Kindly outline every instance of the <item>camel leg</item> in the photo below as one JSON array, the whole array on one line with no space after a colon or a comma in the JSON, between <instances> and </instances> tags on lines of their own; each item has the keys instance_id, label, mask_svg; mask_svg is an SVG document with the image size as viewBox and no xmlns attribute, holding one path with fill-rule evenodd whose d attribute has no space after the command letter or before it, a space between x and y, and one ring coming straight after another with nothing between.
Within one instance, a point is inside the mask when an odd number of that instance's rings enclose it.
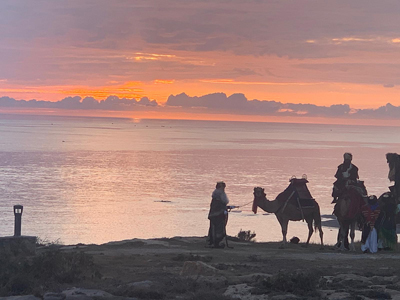
<instances>
[{"instance_id":1,"label":"camel leg","mask_svg":"<svg viewBox=\"0 0 400 300\"><path fill-rule=\"evenodd\" d=\"M281 226L283 238L282 244L280 248L284 248L287 242L286 236L287 234L288 224L289 220L285 218L279 217L279 218L277 217L279 222Z\"/></svg>"},{"instance_id":2,"label":"camel leg","mask_svg":"<svg viewBox=\"0 0 400 300\"><path fill-rule=\"evenodd\" d=\"M311 237L314 231L313 228L312 219L310 220L306 220L307 222L308 227L309 231L308 237L306 242L305 247L307 247L309 243Z\"/></svg>"},{"instance_id":3,"label":"camel leg","mask_svg":"<svg viewBox=\"0 0 400 300\"><path fill-rule=\"evenodd\" d=\"M320 249L322 250L324 245L323 242L323 234L321 220L320 211L318 206L318 208L316 212L313 217L315 229L315 232L318 228L321 242L321 246Z\"/></svg>"},{"instance_id":4,"label":"camel leg","mask_svg":"<svg viewBox=\"0 0 400 300\"><path fill-rule=\"evenodd\" d=\"M345 240L348 234L349 229L349 225L347 224L342 224L340 228L340 250L342 251L346 250L344 243Z\"/></svg>"},{"instance_id":5,"label":"camel leg","mask_svg":"<svg viewBox=\"0 0 400 300\"><path fill-rule=\"evenodd\" d=\"M318 228L321 242L321 248L322 250L324 246L323 239L323 235L322 226L320 225L316 228Z\"/></svg>"},{"instance_id":6,"label":"camel leg","mask_svg":"<svg viewBox=\"0 0 400 300\"><path fill-rule=\"evenodd\" d=\"M355 228L356 222L351 222L350 235L351 241L350 250L352 251L356 251L354 243L355 233Z\"/></svg>"},{"instance_id":7,"label":"camel leg","mask_svg":"<svg viewBox=\"0 0 400 300\"><path fill-rule=\"evenodd\" d=\"M335 247L339 248L341 244L341 233L342 231L340 221L339 223L339 227L337 237L337 244L336 242Z\"/></svg>"}]
</instances>

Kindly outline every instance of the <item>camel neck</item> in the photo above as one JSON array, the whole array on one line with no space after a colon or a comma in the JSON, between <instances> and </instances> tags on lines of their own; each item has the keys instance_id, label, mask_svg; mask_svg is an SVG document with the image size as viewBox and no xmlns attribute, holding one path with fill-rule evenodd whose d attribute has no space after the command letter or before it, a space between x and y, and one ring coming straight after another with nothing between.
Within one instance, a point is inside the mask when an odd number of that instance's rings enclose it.
<instances>
[{"instance_id":1,"label":"camel neck","mask_svg":"<svg viewBox=\"0 0 400 300\"><path fill-rule=\"evenodd\" d=\"M272 213L276 213L279 209L281 205L278 201L274 200L275 201L270 201L265 197L258 199L257 204L260 208L267 212Z\"/></svg>"}]
</instances>

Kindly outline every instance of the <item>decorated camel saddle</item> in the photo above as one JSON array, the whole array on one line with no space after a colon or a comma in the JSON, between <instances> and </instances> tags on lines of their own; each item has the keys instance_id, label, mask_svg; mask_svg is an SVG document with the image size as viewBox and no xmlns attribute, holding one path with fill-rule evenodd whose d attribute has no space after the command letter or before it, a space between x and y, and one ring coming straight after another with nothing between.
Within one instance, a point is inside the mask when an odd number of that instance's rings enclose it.
<instances>
[{"instance_id":1,"label":"decorated camel saddle","mask_svg":"<svg viewBox=\"0 0 400 300\"><path fill-rule=\"evenodd\" d=\"M299 208L310 208L316 205L315 199L312 197L310 192L307 186L308 180L304 177L300 179L293 177L289 181L290 183L288 187L281 193L275 199L285 205L289 204L294 205Z\"/></svg>"}]
</instances>

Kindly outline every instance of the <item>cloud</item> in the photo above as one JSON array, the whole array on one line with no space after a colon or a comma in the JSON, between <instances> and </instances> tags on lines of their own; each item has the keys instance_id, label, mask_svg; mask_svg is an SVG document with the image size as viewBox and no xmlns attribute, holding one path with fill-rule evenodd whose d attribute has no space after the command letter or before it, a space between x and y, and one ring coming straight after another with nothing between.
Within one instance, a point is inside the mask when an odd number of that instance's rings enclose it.
<instances>
[{"instance_id":1,"label":"cloud","mask_svg":"<svg viewBox=\"0 0 400 300\"><path fill-rule=\"evenodd\" d=\"M324 106L319 106L311 104L303 104L283 103L275 101L248 100L243 94L233 94L228 97L223 93L217 93L206 95L199 97L191 97L183 93L175 96L171 95L166 102L166 106L174 106L188 109L201 107L207 109L209 113L221 113L244 114L257 115L296 116L300 115L329 117L339 117L348 116L350 112L350 108L349 105L333 105L328 107Z\"/></svg>"},{"instance_id":2,"label":"cloud","mask_svg":"<svg viewBox=\"0 0 400 300\"><path fill-rule=\"evenodd\" d=\"M59 101L54 102L39 100L18 100L8 97L0 97L0 107L36 108L50 108L76 110L99 110L122 111L130 111L152 107L157 107L158 103L154 100L151 100L146 97L141 98L138 102L136 99L119 98L116 96L110 96L103 100L99 101L91 97L82 98L78 96L73 97L67 97Z\"/></svg>"},{"instance_id":3,"label":"cloud","mask_svg":"<svg viewBox=\"0 0 400 300\"><path fill-rule=\"evenodd\" d=\"M141 31L141 38L148 43L181 50L207 52L217 50L231 52L241 55L262 55L267 54L297 58L316 58L341 56L352 51L372 52L389 50L398 40L397 28L398 24L398 12L400 8L398 1L392 0L386 1L384 5L378 5L372 1L356 0L349 3L343 0L325 1L300 0L296 1L231 1L235 4L229 5L224 1L190 1L184 7L179 5L182 1L174 1L158 2L161 7L162 14L150 16L146 14L143 18L147 25L145 30Z\"/></svg>"},{"instance_id":4,"label":"cloud","mask_svg":"<svg viewBox=\"0 0 400 300\"><path fill-rule=\"evenodd\" d=\"M400 106L393 106L393 105L389 103L384 106L382 106L376 109L362 109L357 111L357 116L364 118L388 119L400 119Z\"/></svg>"},{"instance_id":5,"label":"cloud","mask_svg":"<svg viewBox=\"0 0 400 300\"><path fill-rule=\"evenodd\" d=\"M400 106L395 106L389 103L376 109L358 109L352 108L347 104L337 104L329 106L320 106L312 104L284 103L276 101L260 100L256 99L248 100L244 94L236 93L228 96L224 93L214 93L201 96L189 96L184 93L174 95L170 95L165 105L161 105L155 100L151 100L147 97L143 97L139 100L134 99L120 98L116 96L110 96L103 100L97 100L92 97L88 97L82 98L78 96L72 97L67 97L57 102L34 100L18 100L8 97L0 97L0 107L17 108L44 108L78 110L137 111L154 111L155 108L159 112L186 112L200 114L220 114L243 115L272 116L289 116L335 118L368 119L395 119L400 120Z\"/></svg>"},{"instance_id":6,"label":"cloud","mask_svg":"<svg viewBox=\"0 0 400 300\"><path fill-rule=\"evenodd\" d=\"M294 67L300 70L304 70L303 76L302 80L310 80L315 72L317 73L321 81L326 82L344 82L362 84L377 84L382 85L385 87L390 87L390 84L386 84L389 82L394 85L399 85L400 81L399 72L400 64L396 63L372 63L365 61L367 62L353 63L322 63L318 62L312 63L303 63L293 64Z\"/></svg>"},{"instance_id":7,"label":"cloud","mask_svg":"<svg viewBox=\"0 0 400 300\"><path fill-rule=\"evenodd\" d=\"M388 88L392 88L396 85L392 84L384 84L383 87Z\"/></svg>"},{"instance_id":8,"label":"cloud","mask_svg":"<svg viewBox=\"0 0 400 300\"><path fill-rule=\"evenodd\" d=\"M349 118L358 119L363 118L386 119L400 119L400 106L396 107L389 103L376 109L356 109L352 108L347 104L337 104L329 106L320 106L312 104L305 104L283 103L275 101L248 100L243 94L234 94L228 97L223 93L218 93L210 94L198 97L197 96L191 97L184 93L177 95L171 95L166 102L166 106L179 107L187 110L202 107L206 113L222 113L239 114L256 115L279 116L297 116L337 118Z\"/></svg>"},{"instance_id":9,"label":"cloud","mask_svg":"<svg viewBox=\"0 0 400 300\"><path fill-rule=\"evenodd\" d=\"M210 1L150 0L146 1L110 0L35 0L1 0L0 5L0 77L10 83L28 86L59 85L84 85L101 86L111 79L118 78L119 82L134 81L153 81L160 78L175 80L232 78L245 77L262 81L281 78L285 81L299 82L346 82L384 85L391 78L399 78L398 67L392 64L398 60L400 41L398 30L398 13L400 9L400 1L388 0L383 5L371 0L343 0L321 1L307 0L285 1ZM349 62L347 76L341 71L345 66L334 62ZM360 62L377 62L369 67L357 66ZM299 59L305 63L303 67L296 65ZM319 62L319 67L306 67Z\"/></svg>"}]
</instances>

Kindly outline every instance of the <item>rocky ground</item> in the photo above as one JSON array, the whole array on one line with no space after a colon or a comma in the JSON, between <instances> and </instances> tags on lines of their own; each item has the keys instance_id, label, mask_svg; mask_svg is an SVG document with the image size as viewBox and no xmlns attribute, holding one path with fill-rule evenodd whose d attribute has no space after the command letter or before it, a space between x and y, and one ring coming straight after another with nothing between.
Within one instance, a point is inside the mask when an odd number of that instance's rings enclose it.
<instances>
[{"instance_id":1,"label":"rocky ground","mask_svg":"<svg viewBox=\"0 0 400 300\"><path fill-rule=\"evenodd\" d=\"M37 278L52 268L47 277L41 281L33 278L23 279L35 283L31 286L23 286L26 282L20 279L3 285L2 295L31 294L31 296L13 296L28 299L42 298L46 300L113 299L230 299L400 299L400 253L396 251L365 254L358 252L339 252L329 245L320 250L320 245L310 245L307 249L301 244L288 244L285 249L279 249L280 243L258 243L230 240L228 244L234 248L216 249L205 248L205 238L193 237L178 237L169 239L130 240L99 245L49 246L38 249L37 256L47 253L39 262L31 261L32 267L37 269L45 265L38 275L32 269L26 268ZM64 262L62 272L47 261L49 257ZM82 269L73 269L76 263L86 267ZM57 280L53 280L54 274L58 274Z\"/></svg>"}]
</instances>

